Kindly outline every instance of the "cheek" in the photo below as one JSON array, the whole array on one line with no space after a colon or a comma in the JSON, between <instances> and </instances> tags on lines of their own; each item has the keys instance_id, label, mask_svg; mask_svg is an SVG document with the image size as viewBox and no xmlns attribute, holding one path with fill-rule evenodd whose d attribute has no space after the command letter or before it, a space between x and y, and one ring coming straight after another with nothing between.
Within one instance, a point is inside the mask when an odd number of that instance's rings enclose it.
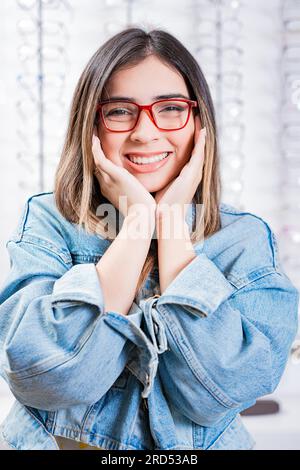
<instances>
[{"instance_id":1,"label":"cheek","mask_svg":"<svg viewBox=\"0 0 300 470\"><path fill-rule=\"evenodd\" d=\"M194 131L189 131L178 140L176 144L177 150L177 154L178 160L182 163L186 163L190 158L194 145Z\"/></svg>"},{"instance_id":2,"label":"cheek","mask_svg":"<svg viewBox=\"0 0 300 470\"><path fill-rule=\"evenodd\" d=\"M99 138L102 144L104 145L111 144L113 140L111 137L112 134L107 132L103 127L104 126L99 126L98 131Z\"/></svg>"},{"instance_id":3,"label":"cheek","mask_svg":"<svg viewBox=\"0 0 300 470\"><path fill-rule=\"evenodd\" d=\"M101 144L101 146L106 157L108 158L115 163L120 163L120 156L123 139L124 138L121 138L116 134L109 133L104 130L103 129L98 129L98 134Z\"/></svg>"}]
</instances>

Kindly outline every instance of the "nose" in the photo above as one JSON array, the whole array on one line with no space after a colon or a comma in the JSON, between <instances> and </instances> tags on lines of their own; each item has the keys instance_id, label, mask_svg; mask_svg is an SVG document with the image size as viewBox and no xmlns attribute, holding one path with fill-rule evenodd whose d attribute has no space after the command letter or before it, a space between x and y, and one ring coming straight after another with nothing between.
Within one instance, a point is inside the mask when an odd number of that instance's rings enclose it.
<instances>
[{"instance_id":1,"label":"nose","mask_svg":"<svg viewBox=\"0 0 300 470\"><path fill-rule=\"evenodd\" d=\"M145 142L153 139L160 138L160 131L152 120L150 114L150 110L141 110L140 115L135 127L131 132L131 139Z\"/></svg>"}]
</instances>

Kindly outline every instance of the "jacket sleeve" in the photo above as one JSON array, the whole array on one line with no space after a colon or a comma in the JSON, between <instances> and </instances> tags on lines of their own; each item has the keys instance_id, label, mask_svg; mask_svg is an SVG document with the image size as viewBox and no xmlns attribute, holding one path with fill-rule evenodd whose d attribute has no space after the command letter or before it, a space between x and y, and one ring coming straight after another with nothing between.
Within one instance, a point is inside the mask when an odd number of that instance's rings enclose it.
<instances>
[{"instance_id":1,"label":"jacket sleeve","mask_svg":"<svg viewBox=\"0 0 300 470\"><path fill-rule=\"evenodd\" d=\"M263 268L256 273L256 278L240 288L233 286L214 263L204 253L200 253L190 264L185 267L167 288L156 304L156 310L164 326L169 349L161 354L158 369L168 398L181 413L200 425L211 426L221 420L230 409L242 410L254 404L257 398L272 393L278 384L286 365L291 344L297 332L299 294L286 275L272 267Z\"/></svg>"},{"instance_id":2,"label":"jacket sleeve","mask_svg":"<svg viewBox=\"0 0 300 470\"><path fill-rule=\"evenodd\" d=\"M103 294L94 263L74 265L67 262L53 246L28 235L20 241L10 240L7 244L11 265L10 272L0 292L0 372L14 395L22 404L50 411L79 404L89 404L97 402L113 384L124 368L133 349L144 351L143 358L150 352L151 344L137 323L123 315L113 312L104 312Z\"/></svg>"}]
</instances>

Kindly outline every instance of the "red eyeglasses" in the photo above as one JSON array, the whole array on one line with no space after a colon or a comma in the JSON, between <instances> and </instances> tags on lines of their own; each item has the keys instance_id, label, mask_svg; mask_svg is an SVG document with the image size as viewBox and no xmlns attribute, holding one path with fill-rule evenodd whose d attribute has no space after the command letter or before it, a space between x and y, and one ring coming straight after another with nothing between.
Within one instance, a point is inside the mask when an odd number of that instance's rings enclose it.
<instances>
[{"instance_id":1,"label":"red eyeglasses","mask_svg":"<svg viewBox=\"0 0 300 470\"><path fill-rule=\"evenodd\" d=\"M189 119L192 107L198 107L197 101L184 99L165 99L156 101L148 105L143 105L130 101L114 101L106 100L99 103L97 107L97 113L100 109L100 115L103 123L106 129L112 132L127 132L133 130L138 122L141 111L145 110L151 120L159 130L168 131L178 130L185 127Z\"/></svg>"}]
</instances>

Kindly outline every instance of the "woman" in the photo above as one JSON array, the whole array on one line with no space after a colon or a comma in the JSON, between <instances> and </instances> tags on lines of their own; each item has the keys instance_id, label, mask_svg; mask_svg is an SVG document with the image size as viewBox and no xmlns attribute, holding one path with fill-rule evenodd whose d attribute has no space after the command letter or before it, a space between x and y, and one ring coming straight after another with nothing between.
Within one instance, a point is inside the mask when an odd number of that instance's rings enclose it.
<instances>
[{"instance_id":1,"label":"woman","mask_svg":"<svg viewBox=\"0 0 300 470\"><path fill-rule=\"evenodd\" d=\"M11 262L11 271L1 291L0 327L1 349L1 373L17 400L1 427L1 438L10 448L30 449L86 448L103 449L252 449L255 442L242 423L240 413L262 396L273 392L280 381L297 328L298 293L280 266L275 237L267 223L256 215L238 210L220 202L220 181L216 126L212 101L206 81L196 60L174 36L162 30L146 32L138 28L129 28L115 35L96 51L80 77L73 99L66 138L56 175L54 192L34 195L27 201L22 218L7 244Z\"/></svg>"}]
</instances>

